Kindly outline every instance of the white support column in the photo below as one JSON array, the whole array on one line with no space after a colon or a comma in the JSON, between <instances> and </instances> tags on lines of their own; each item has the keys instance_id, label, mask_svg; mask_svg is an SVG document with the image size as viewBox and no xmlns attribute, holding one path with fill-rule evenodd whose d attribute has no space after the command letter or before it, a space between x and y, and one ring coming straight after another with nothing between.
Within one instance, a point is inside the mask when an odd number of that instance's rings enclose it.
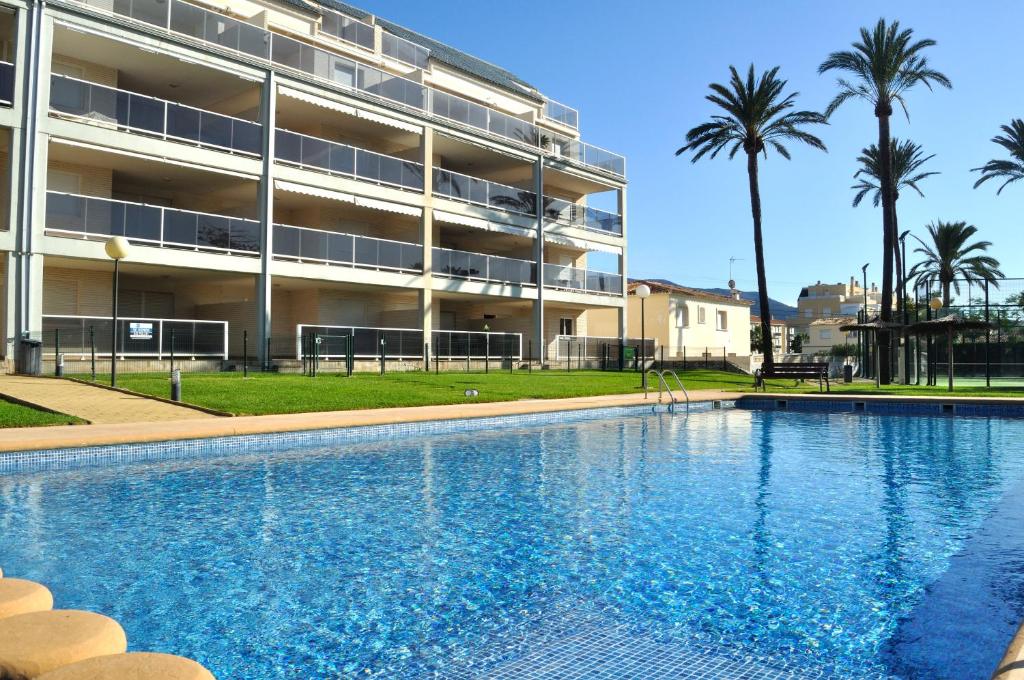
<instances>
[{"instance_id":1,"label":"white support column","mask_svg":"<svg viewBox=\"0 0 1024 680\"><path fill-rule=\"evenodd\" d=\"M260 120L262 125L263 141L262 148L263 162L259 188L259 213L261 236L261 269L257 279L257 338L259 345L257 353L263 366L268 366L273 356L268 350L268 342L271 338L272 320L272 286L271 267L273 251L273 220L275 135L276 121L276 77L273 71L268 71L262 86Z\"/></svg>"},{"instance_id":2,"label":"white support column","mask_svg":"<svg viewBox=\"0 0 1024 680\"><path fill-rule=\"evenodd\" d=\"M538 156L534 164L534 191L537 197L536 206L536 239L534 257L536 264L538 297L533 304L533 323L534 327L533 340L534 347L532 359L539 359L542 364L546 361L544 298L544 241L543 156Z\"/></svg>"},{"instance_id":3,"label":"white support column","mask_svg":"<svg viewBox=\"0 0 1024 680\"><path fill-rule=\"evenodd\" d=\"M430 343L430 352L435 351L432 340L433 320L432 274L433 224L432 218L433 156L433 128L425 127L421 138L420 161L423 165L424 193L423 211L420 226L420 240L423 249L422 256L423 272L419 294L419 311L424 344ZM425 363L424 370L429 370L429 364Z\"/></svg>"},{"instance_id":4,"label":"white support column","mask_svg":"<svg viewBox=\"0 0 1024 680\"><path fill-rule=\"evenodd\" d=\"M19 50L16 58L20 75L16 79L15 99L22 107L20 134L12 135L12 140L21 139L16 149L12 147L12 155L17 154L19 160L11 166L17 170L16 198L11 203L16 206L14 251L8 261L9 270L13 273L13 282L9 274L8 283L13 290L13 337L38 336L42 333L43 255L36 253L37 243L43 231L45 218L46 162L46 139L38 136L36 122L45 115L48 105L53 23L46 15L44 2L30 4L23 21L19 20Z\"/></svg>"},{"instance_id":5,"label":"white support column","mask_svg":"<svg viewBox=\"0 0 1024 680\"><path fill-rule=\"evenodd\" d=\"M618 191L618 209L622 222L622 232L621 253L619 257L619 273L622 278L622 288L623 304L618 315L621 340L625 343L628 336L628 303L627 252L626 200L626 187L622 186Z\"/></svg>"}]
</instances>

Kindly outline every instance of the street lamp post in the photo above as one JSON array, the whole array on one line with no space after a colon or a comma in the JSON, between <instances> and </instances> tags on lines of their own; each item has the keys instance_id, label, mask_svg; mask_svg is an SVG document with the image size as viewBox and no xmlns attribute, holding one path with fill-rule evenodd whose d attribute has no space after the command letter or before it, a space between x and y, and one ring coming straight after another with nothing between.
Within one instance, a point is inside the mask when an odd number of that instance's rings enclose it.
<instances>
[{"instance_id":1,"label":"street lamp post","mask_svg":"<svg viewBox=\"0 0 1024 680\"><path fill-rule=\"evenodd\" d=\"M953 330L951 325L948 332L947 365L948 391L953 392ZM929 305L932 310L937 314L943 305L942 299L936 296L930 300Z\"/></svg>"},{"instance_id":2,"label":"street lamp post","mask_svg":"<svg viewBox=\"0 0 1024 680\"><path fill-rule=\"evenodd\" d=\"M634 293L641 301L641 338L640 363L642 374L642 386L647 390L646 355L645 318L645 299L650 296L651 290L649 286L645 284L640 284L635 288Z\"/></svg>"},{"instance_id":3,"label":"street lamp post","mask_svg":"<svg viewBox=\"0 0 1024 680\"><path fill-rule=\"evenodd\" d=\"M906 285L907 281L906 258L906 244L905 239L910 234L910 230L905 230L899 237L901 252L901 300L903 312L903 322L904 326L909 325L909 313L907 307L907 302ZM908 336L904 335L904 384L910 384L911 349Z\"/></svg>"},{"instance_id":4,"label":"street lamp post","mask_svg":"<svg viewBox=\"0 0 1024 680\"><path fill-rule=\"evenodd\" d=\"M111 386L116 386L116 355L118 340L118 300L119 278L119 262L128 256L130 246L128 240L121 236L115 236L107 241L105 245L105 252L114 262L112 290L112 333L111 356Z\"/></svg>"},{"instance_id":5,"label":"street lamp post","mask_svg":"<svg viewBox=\"0 0 1024 680\"><path fill-rule=\"evenodd\" d=\"M869 371L869 360L870 348L868 340L869 334L863 333L863 347L864 353L862 359L864 368L861 375L866 378ZM864 302L864 321L868 322L868 295L866 271L870 263L867 263L862 266L862 274Z\"/></svg>"}]
</instances>

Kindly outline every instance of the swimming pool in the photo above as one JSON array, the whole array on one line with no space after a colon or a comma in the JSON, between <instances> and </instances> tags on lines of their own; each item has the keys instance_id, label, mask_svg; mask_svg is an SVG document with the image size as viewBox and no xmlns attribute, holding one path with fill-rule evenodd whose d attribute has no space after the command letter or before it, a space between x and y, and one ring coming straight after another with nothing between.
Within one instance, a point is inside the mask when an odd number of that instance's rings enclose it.
<instances>
[{"instance_id":1,"label":"swimming pool","mask_svg":"<svg viewBox=\"0 0 1024 680\"><path fill-rule=\"evenodd\" d=\"M61 606L99 610L123 622L132 648L174 652L198 659L223 680L234 678L415 677L703 677L981 678L989 675L1024 613L1024 507L1024 420L778 412L727 408L675 415L642 411L546 416L479 428L407 427L347 441L162 460L0 474L0 561L6 573L48 583Z\"/></svg>"}]
</instances>

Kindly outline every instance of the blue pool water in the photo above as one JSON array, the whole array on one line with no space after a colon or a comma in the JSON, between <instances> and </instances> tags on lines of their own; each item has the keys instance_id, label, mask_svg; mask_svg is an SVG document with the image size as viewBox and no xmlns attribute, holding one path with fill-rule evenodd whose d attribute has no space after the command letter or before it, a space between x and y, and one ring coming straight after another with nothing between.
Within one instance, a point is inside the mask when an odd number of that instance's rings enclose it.
<instances>
[{"instance_id":1,"label":"blue pool water","mask_svg":"<svg viewBox=\"0 0 1024 680\"><path fill-rule=\"evenodd\" d=\"M357 443L62 470L0 474L0 563L6 572L49 584L60 606L103 611L123 622L132 648L165 651L197 658L223 680L234 678L460 677L986 678L1024 613L1024 420L794 413L726 409L701 413L553 418L546 423Z\"/></svg>"}]
</instances>

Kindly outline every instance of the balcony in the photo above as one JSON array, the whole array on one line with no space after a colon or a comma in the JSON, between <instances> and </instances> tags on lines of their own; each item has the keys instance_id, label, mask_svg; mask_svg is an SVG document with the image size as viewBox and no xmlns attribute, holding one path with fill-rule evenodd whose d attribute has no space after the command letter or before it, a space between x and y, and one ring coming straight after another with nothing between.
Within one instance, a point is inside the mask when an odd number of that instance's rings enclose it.
<instances>
[{"instance_id":1,"label":"balcony","mask_svg":"<svg viewBox=\"0 0 1024 680\"><path fill-rule=\"evenodd\" d=\"M545 206L544 212L547 219L593 231L622 236L622 219L621 215L581 205L561 199L545 196L544 200Z\"/></svg>"},{"instance_id":2,"label":"balcony","mask_svg":"<svg viewBox=\"0 0 1024 680\"><path fill-rule=\"evenodd\" d=\"M432 248L433 260L432 275L436 276L517 285L536 285L536 267L533 261L440 248Z\"/></svg>"},{"instance_id":3,"label":"balcony","mask_svg":"<svg viewBox=\"0 0 1024 680\"><path fill-rule=\"evenodd\" d=\"M294 164L301 167L413 191L423 192L423 166L419 163L285 130L278 128L275 133L275 159Z\"/></svg>"},{"instance_id":4,"label":"balcony","mask_svg":"<svg viewBox=\"0 0 1024 680\"><path fill-rule=\"evenodd\" d=\"M399 37L385 31L382 35L382 44L381 48L382 54L389 57L420 69L427 69L430 51L422 46Z\"/></svg>"},{"instance_id":5,"label":"balcony","mask_svg":"<svg viewBox=\"0 0 1024 680\"><path fill-rule=\"evenodd\" d=\"M124 236L134 243L159 247L217 252L235 255L258 255L260 251L260 225L258 221L115 200L49 191L47 195L45 228L47 232L87 239L93 238L104 240L113 236Z\"/></svg>"},{"instance_id":6,"label":"balcony","mask_svg":"<svg viewBox=\"0 0 1024 680\"><path fill-rule=\"evenodd\" d=\"M0 61L0 106L11 106L13 103L14 79L14 66L11 62Z\"/></svg>"},{"instance_id":7,"label":"balcony","mask_svg":"<svg viewBox=\"0 0 1024 680\"><path fill-rule=\"evenodd\" d=\"M622 279L621 275L604 272L600 272L562 265L548 263L544 264L544 287L560 289L576 292L622 296Z\"/></svg>"},{"instance_id":8,"label":"balcony","mask_svg":"<svg viewBox=\"0 0 1024 680\"><path fill-rule=\"evenodd\" d=\"M305 262L379 270L415 273L423 272L422 245L290 225L274 224L273 253L276 258Z\"/></svg>"},{"instance_id":9,"label":"balcony","mask_svg":"<svg viewBox=\"0 0 1024 680\"><path fill-rule=\"evenodd\" d=\"M181 104L60 75L52 75L51 80L50 110L66 116L71 116L89 123L219 150L253 156L262 155L262 126L258 123L199 109Z\"/></svg>"},{"instance_id":10,"label":"balcony","mask_svg":"<svg viewBox=\"0 0 1024 680\"><path fill-rule=\"evenodd\" d=\"M454 200L531 216L535 214L536 194L530 191L486 180L435 167L433 195Z\"/></svg>"},{"instance_id":11,"label":"balcony","mask_svg":"<svg viewBox=\"0 0 1024 680\"><path fill-rule=\"evenodd\" d=\"M322 19L319 32L340 40L359 46L372 52L374 48L374 27L371 25L325 7L320 8Z\"/></svg>"},{"instance_id":12,"label":"balcony","mask_svg":"<svg viewBox=\"0 0 1024 680\"><path fill-rule=\"evenodd\" d=\"M244 55L291 69L347 89L355 90L511 140L536 147L541 146L544 139L535 125L452 94L446 93L299 41L179 0L114 0L111 8L111 0L78 0L85 5L134 19L178 34L197 39ZM622 156L567 137L545 134L549 139L543 144L548 152L576 163L624 177L626 160Z\"/></svg>"},{"instance_id":13,"label":"balcony","mask_svg":"<svg viewBox=\"0 0 1024 680\"><path fill-rule=\"evenodd\" d=\"M560 103L554 100L549 99L545 102L544 117L548 119L562 124L577 130L579 129L579 114L577 110L573 108Z\"/></svg>"}]
</instances>

